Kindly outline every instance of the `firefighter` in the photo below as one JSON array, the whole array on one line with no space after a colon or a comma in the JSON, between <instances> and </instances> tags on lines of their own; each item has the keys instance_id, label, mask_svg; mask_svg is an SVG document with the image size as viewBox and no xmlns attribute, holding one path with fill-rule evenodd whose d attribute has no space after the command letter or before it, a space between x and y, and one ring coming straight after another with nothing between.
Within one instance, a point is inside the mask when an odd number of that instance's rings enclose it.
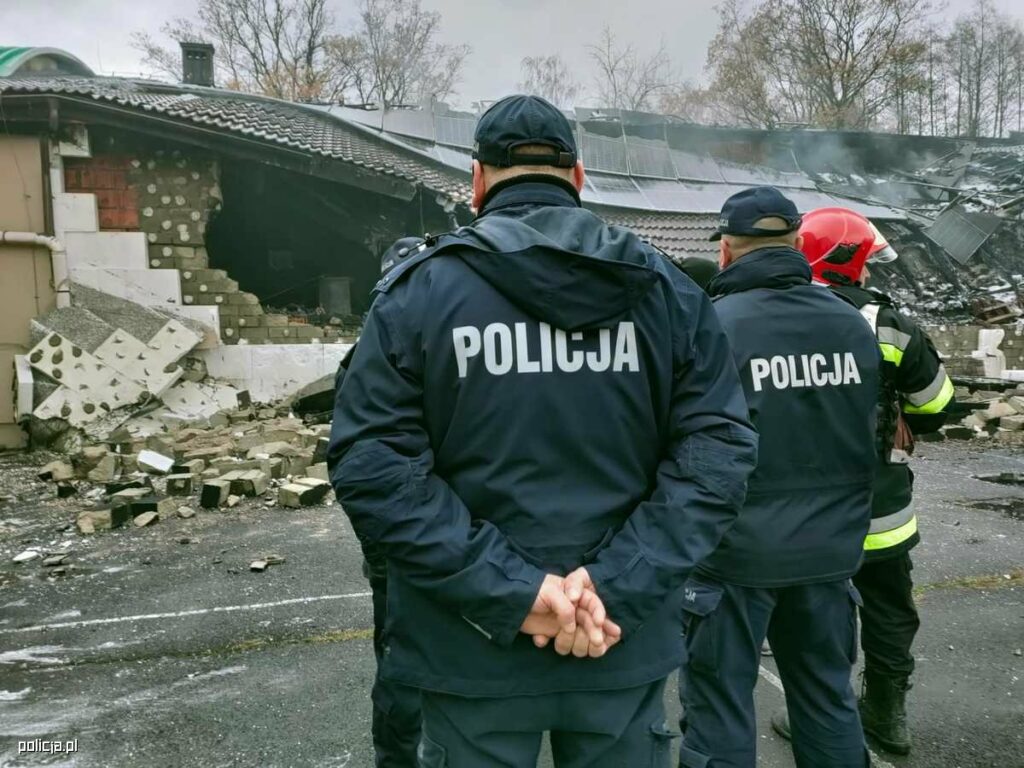
<instances>
[{"instance_id":1,"label":"firefighter","mask_svg":"<svg viewBox=\"0 0 1024 768\"><path fill-rule=\"evenodd\" d=\"M795 205L775 187L758 187L738 193L726 200L714 239L719 239L721 271L707 287L731 343L760 442L758 467L750 479L745 506L718 548L683 585L686 659L680 677L684 735L679 764L684 768L752 768L756 762L756 724L753 698L763 640L769 638L790 700L794 726L793 750L799 768L863 768L869 761L850 678L856 646L854 605L860 600L850 578L857 572L870 520L872 480L875 467L875 415L880 359L874 337L854 307L812 284L812 272L800 250L800 217ZM859 245L867 253L873 240L866 237Z\"/></svg>"},{"instance_id":2,"label":"firefighter","mask_svg":"<svg viewBox=\"0 0 1024 768\"><path fill-rule=\"evenodd\" d=\"M371 693L372 711L371 731L374 747L376 768L414 768L420 735L420 695L419 690L384 679L380 672L385 646L384 638L387 600L387 565L381 547L363 537L359 537L364 558L362 569L371 586L374 627L373 644L376 663L376 671ZM400 263L416 253L424 244L424 238L407 237L399 240L387 249L381 261L381 275L385 276ZM340 391L357 346L353 345L340 363L335 378L335 395Z\"/></svg>"},{"instance_id":3,"label":"firefighter","mask_svg":"<svg viewBox=\"0 0 1024 768\"><path fill-rule=\"evenodd\" d=\"M864 544L865 561L853 580L863 599L861 610L861 643L865 665L860 710L864 730L888 751L905 756L911 748L905 705L915 661L910 649L920 623L913 597L911 549L919 542L918 523L911 505L914 475L908 463L913 447L913 435L938 431L954 401L954 388L929 338L916 324L900 312L890 297L864 287L869 276L868 264L892 262L898 255L873 225L859 213L843 208L824 208L806 214L802 225L803 249L817 281L831 286L831 290L857 308L873 330L883 357L877 438L879 464L874 487L871 528ZM777 732L789 738L789 725L784 713L777 713L772 722ZM873 238L872 252L855 251L851 246L869 235Z\"/></svg>"},{"instance_id":4,"label":"firefighter","mask_svg":"<svg viewBox=\"0 0 1024 768\"><path fill-rule=\"evenodd\" d=\"M672 734L664 723L665 678L681 662L679 588L694 565L709 553L736 517L756 455L756 439L727 341L707 295L632 232L608 225L580 204L584 176L572 127L557 108L538 97L516 96L498 101L481 117L474 136L473 197L478 216L470 225L436 238L382 279L336 404L328 460L334 489L357 534L381 548L386 561L388 595L382 668L383 678L421 689L422 732L418 759L421 768L526 768L535 766L545 730L558 768L668 767Z\"/></svg>"}]
</instances>

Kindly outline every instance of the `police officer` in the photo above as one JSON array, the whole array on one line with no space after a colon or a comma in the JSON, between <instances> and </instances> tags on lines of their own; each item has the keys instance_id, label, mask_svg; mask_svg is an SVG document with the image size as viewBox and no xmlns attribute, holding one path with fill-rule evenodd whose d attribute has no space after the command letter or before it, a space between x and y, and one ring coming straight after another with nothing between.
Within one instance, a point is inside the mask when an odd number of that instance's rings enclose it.
<instances>
[{"instance_id":1,"label":"police officer","mask_svg":"<svg viewBox=\"0 0 1024 768\"><path fill-rule=\"evenodd\" d=\"M664 679L681 660L678 590L693 565L709 553L735 518L757 452L734 362L709 300L695 285L631 232L606 225L579 204L584 175L571 127L558 109L537 97L513 96L496 103L481 117L476 132L472 196L478 215L472 225L428 241L426 248L382 279L344 385L338 393L329 454L332 484L357 533L381 548L387 561L388 595L382 670L384 678L422 689L421 767L471 768L535 766L543 732L550 732L555 763L559 768L668 765L671 734L664 725Z\"/></svg>"},{"instance_id":2,"label":"police officer","mask_svg":"<svg viewBox=\"0 0 1024 768\"><path fill-rule=\"evenodd\" d=\"M381 547L370 540L359 537L364 557L363 574L368 579L372 593L374 628L373 644L377 667L371 695L372 707L372 732L376 768L413 768L416 764L416 753L420 735L420 707L419 690L384 679L380 672L384 649L384 628L387 611L387 567ZM381 261L381 276L387 275L396 266L423 246L423 238L407 237L399 240L386 251ZM335 395L340 390L357 346L353 345L340 363L335 378Z\"/></svg>"},{"instance_id":3,"label":"police officer","mask_svg":"<svg viewBox=\"0 0 1024 768\"><path fill-rule=\"evenodd\" d=\"M859 599L850 579L860 564L863 540L868 531L874 458L875 407L880 359L874 338L856 309L811 282L811 269L799 249L800 217L794 204L773 187L758 187L735 194L725 202L714 238L720 238L721 271L708 287L731 344L760 440L758 466L750 481L746 502L737 521L718 548L684 584L686 662L680 676L684 737L680 765L689 768L752 768L756 761L756 729L753 698L763 640L768 636L788 695L796 763L801 768L859 768L869 764L850 677L855 651L855 604Z\"/></svg>"},{"instance_id":4,"label":"police officer","mask_svg":"<svg viewBox=\"0 0 1024 768\"><path fill-rule=\"evenodd\" d=\"M913 597L911 549L919 542L917 518L911 509L913 474L908 464L913 435L939 430L954 400L954 388L929 338L882 293L865 288L869 264L891 262L898 256L868 219L846 208L824 208L806 214L801 231L804 252L816 278L858 309L873 330L883 357L879 395L878 466L873 495L871 529L864 543L865 561L853 580L864 601L861 611L861 644L864 654L864 689L859 704L864 730L889 752L908 754L912 743L906 721L905 699L914 665L911 647L920 622ZM774 729L789 738L789 723L782 712L772 719ZM859 249L851 255L852 244L868 237L875 241L870 255Z\"/></svg>"}]
</instances>

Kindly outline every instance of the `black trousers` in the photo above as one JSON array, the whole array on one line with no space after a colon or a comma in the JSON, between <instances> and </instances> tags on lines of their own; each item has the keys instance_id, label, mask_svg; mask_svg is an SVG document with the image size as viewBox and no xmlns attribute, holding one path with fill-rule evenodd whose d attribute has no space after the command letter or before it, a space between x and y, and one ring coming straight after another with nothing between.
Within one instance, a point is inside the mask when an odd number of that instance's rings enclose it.
<instances>
[{"instance_id":1,"label":"black trousers","mask_svg":"<svg viewBox=\"0 0 1024 768\"><path fill-rule=\"evenodd\" d=\"M555 768L669 768L673 733L666 726L663 696L665 679L627 690L584 691L498 698L468 698L424 691L423 696L423 732L419 768L535 768L545 732L549 731Z\"/></svg>"},{"instance_id":2,"label":"black trousers","mask_svg":"<svg viewBox=\"0 0 1024 768\"><path fill-rule=\"evenodd\" d=\"M867 671L883 676L904 679L912 674L915 664L911 649L920 622L913 596L913 584L911 574L913 567L909 551L896 556L881 560L865 562L853 581L863 599L863 605L860 609L861 629L861 646Z\"/></svg>"},{"instance_id":3,"label":"black trousers","mask_svg":"<svg viewBox=\"0 0 1024 768\"><path fill-rule=\"evenodd\" d=\"M797 768L864 768L870 764L850 677L856 655L855 608L859 598L849 581L773 588L752 588L726 584L702 577L691 577L684 586L684 610L686 659L680 673L680 696L684 711L680 768L752 768L757 762L757 740L754 696L763 641L768 636L785 690L792 731L792 744Z\"/></svg>"},{"instance_id":4,"label":"black trousers","mask_svg":"<svg viewBox=\"0 0 1024 768\"><path fill-rule=\"evenodd\" d=\"M364 561L364 574L368 577L373 595L374 634L373 643L377 666L377 671L372 691L372 734L374 746L376 768L415 768L421 728L421 703L419 690L390 681L382 679L379 670L384 651L383 633L387 610L387 587L386 564L375 559L371 561Z\"/></svg>"}]
</instances>

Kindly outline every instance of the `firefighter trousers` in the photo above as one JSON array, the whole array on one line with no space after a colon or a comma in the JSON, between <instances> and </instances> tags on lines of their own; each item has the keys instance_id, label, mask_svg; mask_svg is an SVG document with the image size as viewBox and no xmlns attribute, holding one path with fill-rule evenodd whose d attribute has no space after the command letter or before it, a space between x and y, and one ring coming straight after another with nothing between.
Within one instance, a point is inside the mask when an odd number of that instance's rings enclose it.
<instances>
[{"instance_id":1,"label":"firefighter trousers","mask_svg":"<svg viewBox=\"0 0 1024 768\"><path fill-rule=\"evenodd\" d=\"M864 655L865 669L869 672L895 679L908 679L914 669L914 658L910 650L920 624L913 596L912 563L909 551L896 556L865 562L853 580L864 602L860 609L861 629L861 648Z\"/></svg>"}]
</instances>

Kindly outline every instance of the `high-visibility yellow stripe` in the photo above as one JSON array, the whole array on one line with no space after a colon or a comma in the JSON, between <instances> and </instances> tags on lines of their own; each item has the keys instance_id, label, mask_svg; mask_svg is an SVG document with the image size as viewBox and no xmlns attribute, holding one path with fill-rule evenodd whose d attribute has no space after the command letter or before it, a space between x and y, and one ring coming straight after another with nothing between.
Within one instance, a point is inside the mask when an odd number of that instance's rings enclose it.
<instances>
[{"instance_id":1,"label":"high-visibility yellow stripe","mask_svg":"<svg viewBox=\"0 0 1024 768\"><path fill-rule=\"evenodd\" d=\"M892 363L897 366L899 366L903 357L903 350L892 344L884 343L879 342L879 346L884 360Z\"/></svg>"},{"instance_id":2,"label":"high-visibility yellow stripe","mask_svg":"<svg viewBox=\"0 0 1024 768\"><path fill-rule=\"evenodd\" d=\"M903 412L910 414L936 414L942 411L949 403L952 399L955 393L955 388L951 380L947 376L942 388L937 396L923 405L915 406L908 404L904 405Z\"/></svg>"},{"instance_id":3,"label":"high-visibility yellow stripe","mask_svg":"<svg viewBox=\"0 0 1024 768\"><path fill-rule=\"evenodd\" d=\"M865 539L864 550L869 551L875 551L897 546L912 537L918 529L916 514L908 523L887 531L869 534Z\"/></svg>"}]
</instances>

